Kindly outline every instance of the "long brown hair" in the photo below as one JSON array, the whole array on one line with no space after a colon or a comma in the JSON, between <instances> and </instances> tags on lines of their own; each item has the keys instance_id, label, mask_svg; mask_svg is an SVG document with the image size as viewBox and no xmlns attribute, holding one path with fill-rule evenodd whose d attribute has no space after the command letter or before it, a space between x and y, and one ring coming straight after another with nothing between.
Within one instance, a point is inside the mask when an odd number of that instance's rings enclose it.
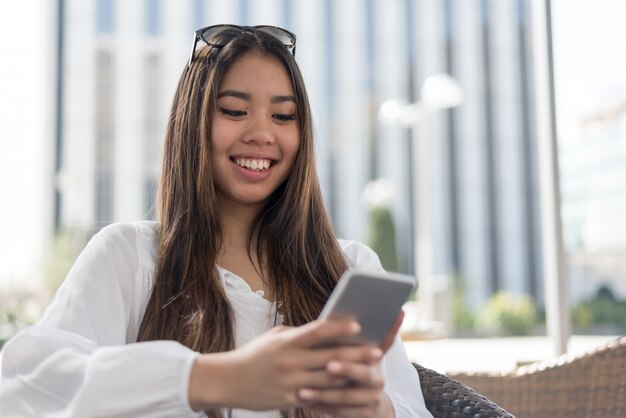
<instances>
[{"instance_id":1,"label":"long brown hair","mask_svg":"<svg viewBox=\"0 0 626 418\"><path fill-rule=\"evenodd\" d=\"M244 53L255 50L276 58L284 65L292 80L297 103L296 118L300 133L300 144L291 173L285 181L272 195L255 222L259 237L257 246L252 248L267 267L268 279L275 299L281 306L285 325L301 325L316 318L339 277L348 266L337 241L323 202L315 167L311 111L303 79L295 60L284 45L271 36L258 32L247 33L213 40L213 44L226 46L219 48L207 46L197 53L197 58L184 70L175 93L167 128L164 148L163 165L157 200L158 217L160 225L154 286L139 330L138 341L163 339L176 340L196 351L208 353L234 349L234 329L233 314L216 268L216 258L221 245L223 232L218 214L210 152L212 116L220 83L233 62Z\"/></svg>"}]
</instances>

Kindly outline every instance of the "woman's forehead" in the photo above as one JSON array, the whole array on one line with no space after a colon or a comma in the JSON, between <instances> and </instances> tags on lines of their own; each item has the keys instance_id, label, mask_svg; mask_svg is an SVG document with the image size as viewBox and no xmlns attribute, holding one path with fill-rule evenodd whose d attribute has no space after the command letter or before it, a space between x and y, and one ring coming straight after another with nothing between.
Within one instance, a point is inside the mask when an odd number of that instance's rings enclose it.
<instances>
[{"instance_id":1,"label":"woman's forehead","mask_svg":"<svg viewBox=\"0 0 626 418\"><path fill-rule=\"evenodd\" d=\"M270 54L263 53L257 50L248 52L237 58L227 70L222 78L219 89L218 94L222 91L235 88L240 89L245 88L257 91L265 91L270 92L275 95L294 95L294 91L291 78L284 64L276 57Z\"/></svg>"}]
</instances>

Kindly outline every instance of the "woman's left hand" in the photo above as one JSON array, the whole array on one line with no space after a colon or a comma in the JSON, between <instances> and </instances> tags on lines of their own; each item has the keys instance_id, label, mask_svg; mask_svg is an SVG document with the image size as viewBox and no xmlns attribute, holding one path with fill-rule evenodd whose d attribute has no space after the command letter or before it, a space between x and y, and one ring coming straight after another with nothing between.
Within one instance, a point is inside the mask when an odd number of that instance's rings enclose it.
<instances>
[{"instance_id":1,"label":"woman's left hand","mask_svg":"<svg viewBox=\"0 0 626 418\"><path fill-rule=\"evenodd\" d=\"M301 389L298 393L299 398L308 404L308 408L327 414L344 418L390 418L394 416L393 409L389 400L383 392L384 382L380 364L383 352L378 348L372 348L370 362L352 362L336 360L330 361L326 368L328 372L346 380L351 383L343 387L326 389L309 388Z\"/></svg>"},{"instance_id":2,"label":"woman's left hand","mask_svg":"<svg viewBox=\"0 0 626 418\"><path fill-rule=\"evenodd\" d=\"M300 400L308 403L308 408L331 415L346 418L393 418L395 415L389 398L383 393L384 381L380 365L382 357L392 345L404 318L404 312L400 311L380 348L372 347L369 361L353 362L334 360L327 363L326 367L327 371L351 383L343 387L327 389L311 388L299 389L298 394Z\"/></svg>"}]
</instances>

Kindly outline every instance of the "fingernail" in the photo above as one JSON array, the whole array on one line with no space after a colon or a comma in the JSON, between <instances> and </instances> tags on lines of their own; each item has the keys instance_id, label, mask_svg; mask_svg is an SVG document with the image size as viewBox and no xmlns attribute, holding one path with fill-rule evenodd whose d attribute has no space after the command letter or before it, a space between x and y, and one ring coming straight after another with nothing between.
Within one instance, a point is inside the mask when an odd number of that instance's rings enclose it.
<instances>
[{"instance_id":1,"label":"fingernail","mask_svg":"<svg viewBox=\"0 0 626 418\"><path fill-rule=\"evenodd\" d=\"M350 331L355 334L360 332L361 331L361 327L359 323L357 322L352 322L350 327Z\"/></svg>"},{"instance_id":2,"label":"fingernail","mask_svg":"<svg viewBox=\"0 0 626 418\"><path fill-rule=\"evenodd\" d=\"M330 361L327 365L327 370L331 372L340 372L342 369L342 365L340 362L336 361Z\"/></svg>"},{"instance_id":3,"label":"fingernail","mask_svg":"<svg viewBox=\"0 0 626 418\"><path fill-rule=\"evenodd\" d=\"M371 351L371 355L373 359L380 359L383 355L383 353L381 349L379 348L373 348Z\"/></svg>"},{"instance_id":4,"label":"fingernail","mask_svg":"<svg viewBox=\"0 0 626 418\"><path fill-rule=\"evenodd\" d=\"M305 400L309 400L314 399L315 395L315 393L313 390L304 388L299 390L298 395L301 399Z\"/></svg>"}]
</instances>

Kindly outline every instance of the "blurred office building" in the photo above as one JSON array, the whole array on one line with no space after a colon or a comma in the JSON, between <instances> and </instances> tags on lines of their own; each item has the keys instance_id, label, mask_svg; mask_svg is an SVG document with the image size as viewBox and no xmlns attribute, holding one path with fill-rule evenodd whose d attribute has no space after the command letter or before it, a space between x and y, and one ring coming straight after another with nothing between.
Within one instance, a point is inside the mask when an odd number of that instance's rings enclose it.
<instances>
[{"instance_id":1,"label":"blurred office building","mask_svg":"<svg viewBox=\"0 0 626 418\"><path fill-rule=\"evenodd\" d=\"M244 0L230 1L206 0L57 0L50 13L58 32L42 42L55 53L59 74L56 94L54 150L48 156L54 172L49 181L54 190L48 209L52 231L75 225L93 232L112 222L152 218L166 118L177 80L188 59L195 29L217 23L280 25L298 34L297 59L305 77L315 120L317 160L324 197L340 237L365 241L370 220L361 191L372 179L387 178L394 188L389 204L397 242L399 271L416 272L416 238L425 236L417 227L415 214L428 212L428 277L457 277L466 284L468 304L476 308L497 290L523 292L543 301L542 268L533 97L533 85L528 4L527 0L321 0ZM446 73L456 78L463 88L464 102L454 109L430 112L409 128L386 124L379 119L379 106L389 98L420 103L422 84L431 74ZM573 282L588 291L580 280Z\"/></svg>"},{"instance_id":2,"label":"blurred office building","mask_svg":"<svg viewBox=\"0 0 626 418\"><path fill-rule=\"evenodd\" d=\"M267 0L262 1L154 0L124 2L113 0L59 0L53 15L58 24L58 36L48 39L48 46L56 51L60 69L55 146L54 201L50 215L57 231L67 226L79 226L93 232L111 222L154 217L153 204L166 119L175 84L187 60L194 29L214 23L273 24L288 28L298 35L297 58L306 80L316 120L317 162L325 198L340 237L365 241L369 218L361 196L367 182L384 176L392 181L394 193L389 203L395 227L400 271L415 272L416 212L428 210L432 248L429 272L438 277L460 277L467 285L470 304L480 306L492 292L502 289L528 293L541 299L541 246L538 236L537 197L527 1L352 0L341 1ZM463 85L465 101L459 108L435 112L419 121L413 136L406 127L389 126L378 121L378 108L389 97L418 102L423 81L435 73L449 73ZM412 170L415 148L422 151L417 161L427 160L429 165ZM417 178L428 183L427 193L416 197Z\"/></svg>"},{"instance_id":3,"label":"blurred office building","mask_svg":"<svg viewBox=\"0 0 626 418\"><path fill-rule=\"evenodd\" d=\"M622 298L626 298L626 265L623 261L626 247L626 223L623 218L626 211L626 134L626 108L624 99L611 98L579 119L579 128L573 137L563 138L560 147L562 178L561 182L564 243L568 256L569 274L574 302L583 300L603 285Z\"/></svg>"},{"instance_id":4,"label":"blurred office building","mask_svg":"<svg viewBox=\"0 0 626 418\"><path fill-rule=\"evenodd\" d=\"M526 3L521 1L319 1L163 1L64 0L60 56L63 61L60 154L57 225L72 224L98 228L114 221L151 217L166 117L175 84L188 56L194 29L221 22L277 24L292 30L298 35L298 59L307 81L317 123L318 164L325 197L340 236L364 241L369 218L360 195L368 181L381 177L391 178L395 193L390 203L398 242L400 269L414 272L414 211L427 210L431 215L432 275L460 276L468 285L472 304L480 304L495 290L506 289L541 297L540 258L541 248L537 235L537 208L529 44ZM406 128L385 126L378 121L378 106L389 97L418 102L422 81L434 73L447 73L457 78L465 90L465 103L457 109L435 113L420 122L419 135L413 139ZM428 193L416 199L411 156L416 145L410 141L424 141L429 166L416 172L428 181Z\"/></svg>"}]
</instances>

